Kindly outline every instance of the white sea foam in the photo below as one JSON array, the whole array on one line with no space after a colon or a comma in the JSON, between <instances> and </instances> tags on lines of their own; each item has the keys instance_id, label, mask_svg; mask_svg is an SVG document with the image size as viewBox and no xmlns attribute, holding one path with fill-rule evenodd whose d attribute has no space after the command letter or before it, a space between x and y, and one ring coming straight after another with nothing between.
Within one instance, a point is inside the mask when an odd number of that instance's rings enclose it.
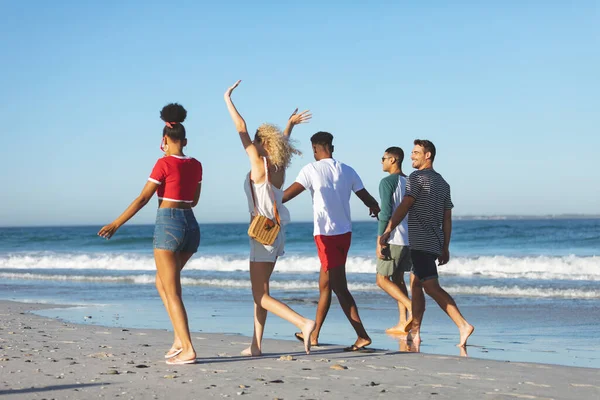
<instances>
[{"instance_id":1,"label":"white sea foam","mask_svg":"<svg viewBox=\"0 0 600 400\"><path fill-rule=\"evenodd\" d=\"M496 278L505 278L551 280L575 280L600 281L600 256L583 257L573 256L550 257L546 256L523 257L488 256L473 258L458 257L451 259L450 263L440 268L442 274L465 276L482 276ZM56 269L85 270L93 269L123 271L155 271L155 265L151 255L125 253L127 254L63 254L46 252L27 254L17 253L0 256L0 269L9 270L17 269L40 270ZM216 256L207 256L197 255L185 267L189 270L216 271L227 271L248 270L248 259L240 257ZM319 272L319 259L315 256L284 256L277 262L276 271L287 273L298 273ZM375 261L373 257L349 257L347 264L347 273L375 273Z\"/></svg>"},{"instance_id":2,"label":"white sea foam","mask_svg":"<svg viewBox=\"0 0 600 400\"><path fill-rule=\"evenodd\" d=\"M530 287L514 285L510 286L504 285L500 286L486 285L479 286L457 285L449 285L444 288L452 294L475 295L510 297L564 298L581 299L600 299L600 290L589 289ZM0 279L39 280L69 281L76 282L119 283L146 285L155 284L155 275L99 276L71 275L54 275L14 272L16 273L0 273ZM182 284L186 286L199 286L229 288L251 288L249 279L208 279L183 277ZM280 281L273 278L270 282L270 287L275 290L297 291L308 290L318 291L318 285L316 280L300 280ZM373 283L360 283L352 282L348 285L350 290L357 291L380 292L381 290Z\"/></svg>"}]
</instances>

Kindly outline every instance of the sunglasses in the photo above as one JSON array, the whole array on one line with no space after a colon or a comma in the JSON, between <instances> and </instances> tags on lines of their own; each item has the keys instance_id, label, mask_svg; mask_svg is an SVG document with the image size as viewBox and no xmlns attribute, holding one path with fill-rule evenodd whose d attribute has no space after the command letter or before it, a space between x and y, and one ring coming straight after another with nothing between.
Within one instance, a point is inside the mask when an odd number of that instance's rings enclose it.
<instances>
[{"instance_id":1,"label":"sunglasses","mask_svg":"<svg viewBox=\"0 0 600 400\"><path fill-rule=\"evenodd\" d=\"M381 162L383 162L387 159L393 158L391 157L382 157L381 160Z\"/></svg>"}]
</instances>

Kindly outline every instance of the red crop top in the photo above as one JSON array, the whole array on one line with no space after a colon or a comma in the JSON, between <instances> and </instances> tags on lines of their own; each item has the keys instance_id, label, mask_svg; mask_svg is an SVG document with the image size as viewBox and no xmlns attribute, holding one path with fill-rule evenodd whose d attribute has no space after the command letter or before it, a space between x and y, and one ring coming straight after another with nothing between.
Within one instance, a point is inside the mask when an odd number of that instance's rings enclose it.
<instances>
[{"instance_id":1,"label":"red crop top","mask_svg":"<svg viewBox=\"0 0 600 400\"><path fill-rule=\"evenodd\" d=\"M157 190L158 199L177 202L193 203L195 193L199 183L202 181L202 166L200 162L193 158L172 155L158 159L148 180L160 185Z\"/></svg>"}]
</instances>

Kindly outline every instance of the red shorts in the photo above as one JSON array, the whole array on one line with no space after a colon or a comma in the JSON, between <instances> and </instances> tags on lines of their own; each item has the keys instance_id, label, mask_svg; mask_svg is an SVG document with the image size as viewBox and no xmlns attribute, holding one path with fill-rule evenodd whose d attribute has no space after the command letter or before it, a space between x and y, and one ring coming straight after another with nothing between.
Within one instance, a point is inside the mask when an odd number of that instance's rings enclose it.
<instances>
[{"instance_id":1,"label":"red shorts","mask_svg":"<svg viewBox=\"0 0 600 400\"><path fill-rule=\"evenodd\" d=\"M314 238L317 248L319 257L321 264L321 268L327 271L333 268L345 266L349 249L351 244L351 237L352 233L349 232L344 234L331 236L317 235Z\"/></svg>"}]
</instances>

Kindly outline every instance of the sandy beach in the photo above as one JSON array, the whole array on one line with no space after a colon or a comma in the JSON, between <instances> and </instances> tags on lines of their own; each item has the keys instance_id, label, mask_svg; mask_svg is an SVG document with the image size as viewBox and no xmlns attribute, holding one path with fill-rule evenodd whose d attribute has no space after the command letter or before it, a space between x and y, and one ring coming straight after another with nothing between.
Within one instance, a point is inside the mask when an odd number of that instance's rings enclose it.
<instances>
[{"instance_id":1,"label":"sandy beach","mask_svg":"<svg viewBox=\"0 0 600 400\"><path fill-rule=\"evenodd\" d=\"M310 355L304 355L300 342L281 340L266 340L264 345L265 355L261 358L245 358L237 354L249 344L249 338L234 335L194 333L193 337L198 355L198 364L174 367L165 364L162 356L171 344L172 334L165 330L141 330L72 324L32 314L28 311L57 307L49 305L0 301L2 324L0 328L0 396L9 399L80 399L103 398L146 399L195 399L245 396L251 398L294 399L391 398L406 395L413 399L437 398L488 399L590 399L600 397L600 370L539 364L502 362L469 358L377 350L360 353L345 353L342 345L328 344L314 348Z\"/></svg>"}]
</instances>

